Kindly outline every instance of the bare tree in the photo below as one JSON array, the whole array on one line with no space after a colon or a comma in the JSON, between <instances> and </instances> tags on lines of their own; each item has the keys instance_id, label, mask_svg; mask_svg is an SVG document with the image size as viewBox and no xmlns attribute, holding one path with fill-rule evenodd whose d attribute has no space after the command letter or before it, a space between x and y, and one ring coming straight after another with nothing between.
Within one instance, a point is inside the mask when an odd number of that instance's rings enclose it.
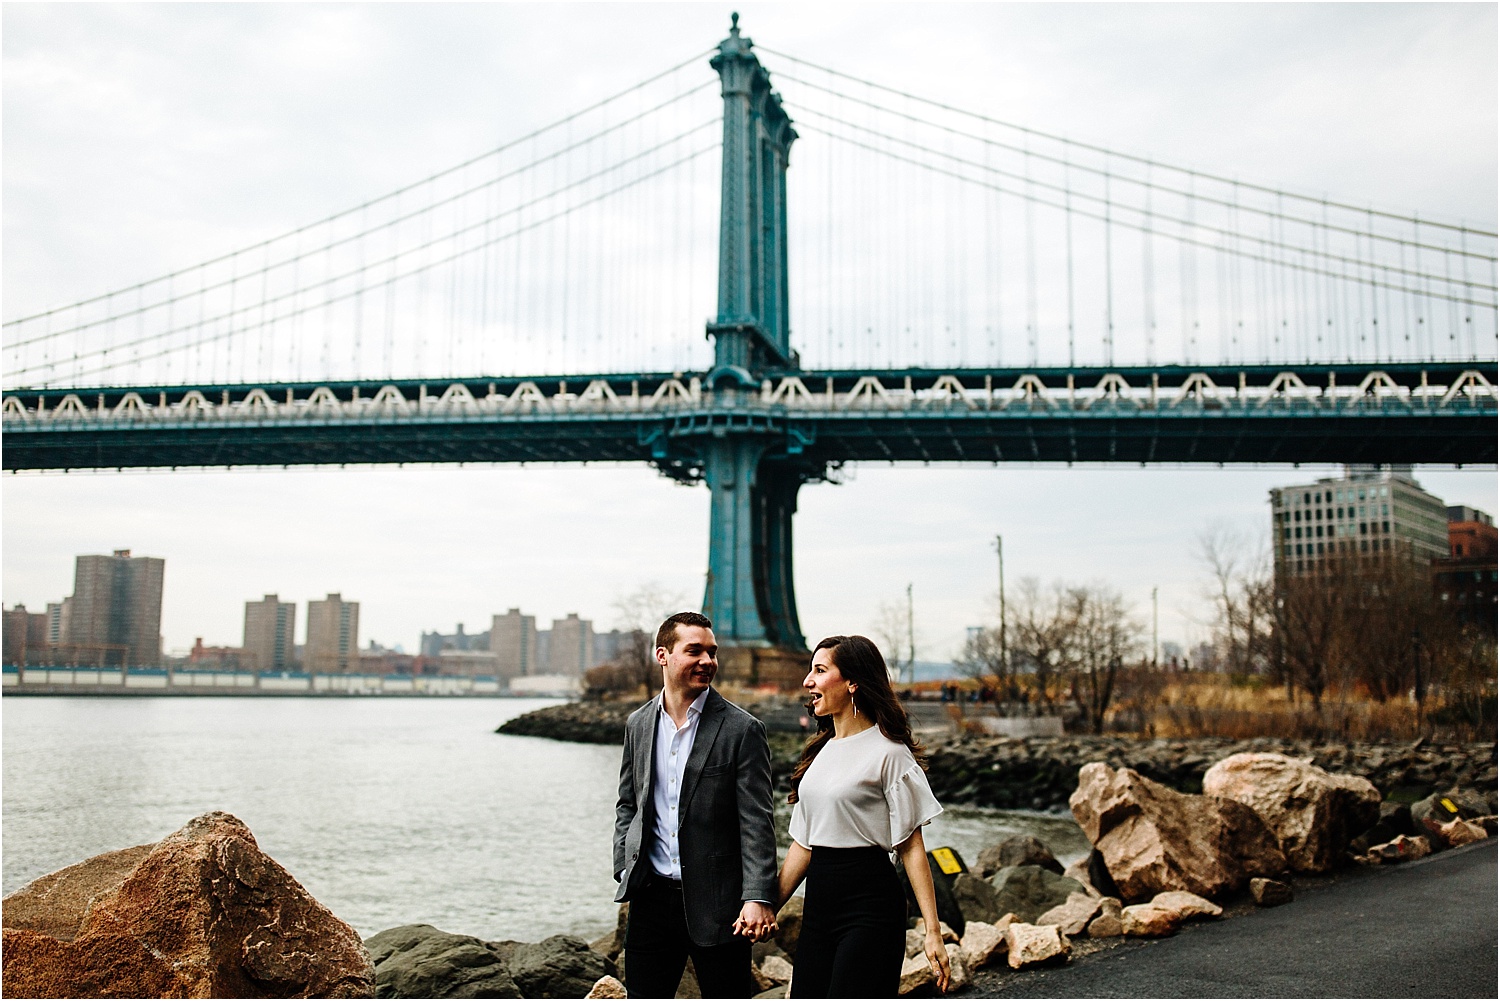
<instances>
[{"instance_id":1,"label":"bare tree","mask_svg":"<svg viewBox=\"0 0 1500 1001\"><path fill-rule=\"evenodd\" d=\"M1018 670L1029 671L1033 676L1038 700L1050 705L1055 697L1054 685L1065 669L1070 628L1067 590L1060 581L1044 588L1038 579L1028 577L1020 580L1015 590L1015 596L1008 604L1010 651L1013 663Z\"/></svg>"},{"instance_id":2,"label":"bare tree","mask_svg":"<svg viewBox=\"0 0 1500 1001\"><path fill-rule=\"evenodd\" d=\"M628 638L624 648L616 654L611 667L622 670L623 679L632 685L644 685L648 694L653 694L660 686L660 671L656 663L654 651L656 630L667 617L686 608L687 600L680 592L671 590L659 581L646 581L633 591L617 596L612 605L616 613L616 627L627 634Z\"/></svg>"},{"instance_id":3,"label":"bare tree","mask_svg":"<svg viewBox=\"0 0 1500 1001\"><path fill-rule=\"evenodd\" d=\"M1007 665L1003 661L998 628L982 627L971 631L960 654L953 661L955 668L965 676L977 679L992 677L1003 687L1008 679Z\"/></svg>"},{"instance_id":4,"label":"bare tree","mask_svg":"<svg viewBox=\"0 0 1500 1001\"><path fill-rule=\"evenodd\" d=\"M1257 550L1249 534L1219 523L1211 526L1199 535L1197 543L1200 558L1211 576L1210 594L1215 607L1214 639L1220 648L1228 671L1235 674L1262 673L1268 666L1271 647L1269 640L1272 624L1267 553Z\"/></svg>"},{"instance_id":5,"label":"bare tree","mask_svg":"<svg viewBox=\"0 0 1500 1001\"><path fill-rule=\"evenodd\" d=\"M895 676L894 680L913 677L914 667L914 650L918 644L906 599L883 601L878 605L870 627L872 636L886 656L888 668Z\"/></svg>"},{"instance_id":6,"label":"bare tree","mask_svg":"<svg viewBox=\"0 0 1500 1001\"><path fill-rule=\"evenodd\" d=\"M1065 599L1066 621L1069 630L1065 649L1070 695L1094 734L1102 733L1105 716L1111 704L1126 659L1140 654L1142 626L1132 619L1122 596L1117 592L1101 584L1068 588Z\"/></svg>"}]
</instances>

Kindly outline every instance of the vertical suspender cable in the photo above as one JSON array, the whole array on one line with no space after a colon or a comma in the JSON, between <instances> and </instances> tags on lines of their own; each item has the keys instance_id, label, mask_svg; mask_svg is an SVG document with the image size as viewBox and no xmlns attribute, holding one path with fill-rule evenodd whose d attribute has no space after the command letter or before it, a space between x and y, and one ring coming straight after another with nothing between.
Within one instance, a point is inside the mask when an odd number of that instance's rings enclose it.
<instances>
[{"instance_id":1,"label":"vertical suspender cable","mask_svg":"<svg viewBox=\"0 0 1500 1001\"><path fill-rule=\"evenodd\" d=\"M1112 264L1112 236L1110 180L1111 176L1108 171L1108 155L1106 154L1104 179L1104 238L1105 260L1105 295L1104 362L1106 366L1113 366L1114 360L1113 283Z\"/></svg>"}]
</instances>

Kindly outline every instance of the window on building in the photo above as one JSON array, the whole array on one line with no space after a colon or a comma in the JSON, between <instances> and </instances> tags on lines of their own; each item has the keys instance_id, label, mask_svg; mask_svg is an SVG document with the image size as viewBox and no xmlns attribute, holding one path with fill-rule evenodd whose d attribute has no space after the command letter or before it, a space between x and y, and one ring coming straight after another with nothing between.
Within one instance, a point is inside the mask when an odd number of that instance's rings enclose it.
<instances>
[{"instance_id":1,"label":"window on building","mask_svg":"<svg viewBox=\"0 0 1500 1001\"><path fill-rule=\"evenodd\" d=\"M1368 552L1368 539L1360 539L1360 552Z\"/></svg>"}]
</instances>

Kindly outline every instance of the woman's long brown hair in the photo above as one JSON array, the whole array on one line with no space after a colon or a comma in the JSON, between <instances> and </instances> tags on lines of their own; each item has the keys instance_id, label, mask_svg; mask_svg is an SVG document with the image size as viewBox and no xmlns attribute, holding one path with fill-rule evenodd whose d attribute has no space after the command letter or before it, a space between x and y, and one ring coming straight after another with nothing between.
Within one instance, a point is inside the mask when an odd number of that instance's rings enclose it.
<instances>
[{"instance_id":1,"label":"woman's long brown hair","mask_svg":"<svg viewBox=\"0 0 1500 1001\"><path fill-rule=\"evenodd\" d=\"M813 650L829 649L834 664L846 681L854 683L858 690L852 695L857 709L871 717L887 739L906 745L922 767L926 769L926 757L922 746L914 738L906 712L892 689L885 662L876 644L864 636L827 636ZM790 778L789 803L797 803L800 782L813 760L835 733L831 716L815 717L820 730L805 743L801 757Z\"/></svg>"}]
</instances>

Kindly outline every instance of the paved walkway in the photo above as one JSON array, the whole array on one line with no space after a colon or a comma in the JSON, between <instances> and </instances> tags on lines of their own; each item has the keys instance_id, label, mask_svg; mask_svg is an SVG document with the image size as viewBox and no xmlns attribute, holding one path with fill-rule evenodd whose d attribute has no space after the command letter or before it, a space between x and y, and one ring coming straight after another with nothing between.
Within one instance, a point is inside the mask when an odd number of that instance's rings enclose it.
<instances>
[{"instance_id":1,"label":"paved walkway","mask_svg":"<svg viewBox=\"0 0 1500 1001\"><path fill-rule=\"evenodd\" d=\"M1291 904L1188 928L1174 938L1130 943L1083 958L1068 966L1046 970L981 974L963 996L1037 998L1076 997L1397 997L1495 998L1500 995L1497 971L1497 840L1493 838L1405 865L1356 871L1327 885L1303 891Z\"/></svg>"}]
</instances>

